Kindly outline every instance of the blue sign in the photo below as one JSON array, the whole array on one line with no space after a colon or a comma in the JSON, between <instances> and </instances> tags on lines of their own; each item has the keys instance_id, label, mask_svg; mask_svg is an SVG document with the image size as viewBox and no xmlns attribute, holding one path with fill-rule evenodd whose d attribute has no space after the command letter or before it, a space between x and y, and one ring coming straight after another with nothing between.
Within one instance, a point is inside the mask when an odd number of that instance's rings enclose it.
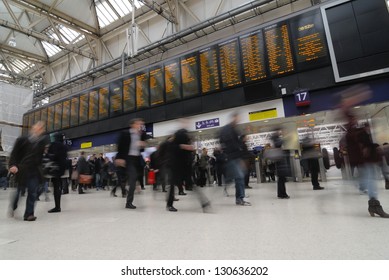
<instances>
[{"instance_id":1,"label":"blue sign","mask_svg":"<svg viewBox=\"0 0 389 280\"><path fill-rule=\"evenodd\" d=\"M309 92L307 91L302 91L304 92L299 92L295 93L295 103L297 107L301 107L310 105L311 101L310 99Z\"/></svg>"},{"instance_id":2,"label":"blue sign","mask_svg":"<svg viewBox=\"0 0 389 280\"><path fill-rule=\"evenodd\" d=\"M202 121L197 121L195 125L196 127L196 129L202 129L216 127L220 126L220 123L219 118L215 118L215 119L206 120Z\"/></svg>"}]
</instances>

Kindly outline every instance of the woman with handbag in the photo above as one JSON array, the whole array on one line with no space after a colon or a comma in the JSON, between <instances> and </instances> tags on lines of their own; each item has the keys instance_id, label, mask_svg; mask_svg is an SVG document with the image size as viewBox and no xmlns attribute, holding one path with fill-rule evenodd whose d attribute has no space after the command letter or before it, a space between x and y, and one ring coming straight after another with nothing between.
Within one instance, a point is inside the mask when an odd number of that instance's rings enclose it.
<instances>
[{"instance_id":1,"label":"woman with handbag","mask_svg":"<svg viewBox=\"0 0 389 280\"><path fill-rule=\"evenodd\" d=\"M80 194L84 194L84 190L83 192L84 187L92 182L92 176L88 173L90 173L89 165L85 157L85 152L83 151L81 151L80 156L77 163L77 170L79 175L78 180L78 193Z\"/></svg>"}]
</instances>

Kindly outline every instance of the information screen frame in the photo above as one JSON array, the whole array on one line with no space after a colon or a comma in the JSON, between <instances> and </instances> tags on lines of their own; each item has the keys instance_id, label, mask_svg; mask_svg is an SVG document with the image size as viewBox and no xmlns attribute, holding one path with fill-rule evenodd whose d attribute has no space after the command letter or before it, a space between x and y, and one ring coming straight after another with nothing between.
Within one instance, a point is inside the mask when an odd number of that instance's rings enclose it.
<instances>
[{"instance_id":1,"label":"information screen frame","mask_svg":"<svg viewBox=\"0 0 389 280\"><path fill-rule=\"evenodd\" d=\"M203 95L215 92L221 90L221 82L219 62L218 55L218 49L216 44L207 48L203 49L199 51L200 71L200 80L201 94ZM209 81L209 87L208 85L206 92L204 84L206 80L206 77L214 77ZM211 52L211 54L206 56L202 54ZM212 60L212 67L210 68L210 57ZM205 62L208 65L204 65ZM207 71L205 74L205 69Z\"/></svg>"},{"instance_id":2,"label":"information screen frame","mask_svg":"<svg viewBox=\"0 0 389 280\"><path fill-rule=\"evenodd\" d=\"M38 120L39 122L41 118L41 114L40 110L38 110L34 112L34 123L38 122Z\"/></svg>"},{"instance_id":3,"label":"information screen frame","mask_svg":"<svg viewBox=\"0 0 389 280\"><path fill-rule=\"evenodd\" d=\"M293 54L295 52L291 43L291 39L288 21L281 21L266 27L263 30L265 42L267 56L269 77L272 78L294 73L296 70L296 65ZM280 31L274 33L274 38L270 37L272 35L266 36L272 30ZM274 47L273 48L269 46L270 43L274 43ZM274 42L281 36L280 42ZM281 63L285 63L285 67L283 69ZM272 67L279 68L272 70ZM276 43L283 43L281 45ZM275 64L273 66L272 60ZM273 42L268 41L273 40Z\"/></svg>"},{"instance_id":4,"label":"information screen frame","mask_svg":"<svg viewBox=\"0 0 389 280\"><path fill-rule=\"evenodd\" d=\"M123 81L124 80L121 79L114 81L109 84L109 89L110 93L109 98L109 113L110 117L113 117L122 114L123 110ZM116 110L114 109L117 108Z\"/></svg>"},{"instance_id":5,"label":"information screen frame","mask_svg":"<svg viewBox=\"0 0 389 280\"><path fill-rule=\"evenodd\" d=\"M47 132L52 132L54 129L54 117L55 109L54 104L48 107L47 118Z\"/></svg>"},{"instance_id":6,"label":"information screen frame","mask_svg":"<svg viewBox=\"0 0 389 280\"><path fill-rule=\"evenodd\" d=\"M70 99L68 99L61 102L63 103L62 108L62 129L65 129L70 127L70 110L71 104Z\"/></svg>"},{"instance_id":7,"label":"information screen frame","mask_svg":"<svg viewBox=\"0 0 389 280\"><path fill-rule=\"evenodd\" d=\"M247 83L259 81L269 78L268 68L268 64L266 58L267 56L265 40L263 32L264 30L261 29L239 36L241 59L244 83ZM244 41L247 37L249 41L247 48L247 58L245 55L244 50L246 49L246 45ZM259 56L255 57L249 57L250 52L254 56L257 51ZM258 39L254 42L253 41L255 40L254 37ZM253 73L257 73L254 75L249 75ZM252 46L255 42L256 46ZM258 49L254 48L256 47L257 45Z\"/></svg>"},{"instance_id":8,"label":"information screen frame","mask_svg":"<svg viewBox=\"0 0 389 280\"><path fill-rule=\"evenodd\" d=\"M73 127L78 126L79 124L79 116L80 100L79 95L78 95L71 97L71 101L70 118L70 126Z\"/></svg>"},{"instance_id":9,"label":"information screen frame","mask_svg":"<svg viewBox=\"0 0 389 280\"><path fill-rule=\"evenodd\" d=\"M328 21L326 10L345 3L350 2L350 0L338 0L322 6L320 7L327 41L331 62L332 67L336 83L357 79L387 73L389 72L389 67L375 70L367 72L364 72L352 75L340 77L339 69L337 63L336 57Z\"/></svg>"},{"instance_id":10,"label":"information screen frame","mask_svg":"<svg viewBox=\"0 0 389 280\"><path fill-rule=\"evenodd\" d=\"M98 114L99 96L98 89L96 88L89 91L88 96L89 94L88 109L88 122L90 122L97 121L99 118Z\"/></svg>"},{"instance_id":11,"label":"information screen frame","mask_svg":"<svg viewBox=\"0 0 389 280\"><path fill-rule=\"evenodd\" d=\"M141 71L135 74L136 79L135 83L136 101L136 108L138 109L142 109L149 108L150 106L150 101L149 80L149 72L150 71L146 70L145 71Z\"/></svg>"},{"instance_id":12,"label":"information screen frame","mask_svg":"<svg viewBox=\"0 0 389 280\"><path fill-rule=\"evenodd\" d=\"M43 107L41 110L41 115L40 120L44 123L45 127L46 130L47 124L47 107Z\"/></svg>"},{"instance_id":13,"label":"information screen frame","mask_svg":"<svg viewBox=\"0 0 389 280\"><path fill-rule=\"evenodd\" d=\"M201 92L200 77L200 69L199 52L193 52L195 53L188 54L180 57L181 84L182 88L182 97L183 99L192 97L196 96L200 96ZM195 67L190 67L194 64ZM188 80L186 83L186 78Z\"/></svg>"},{"instance_id":14,"label":"information screen frame","mask_svg":"<svg viewBox=\"0 0 389 280\"><path fill-rule=\"evenodd\" d=\"M323 67L330 64L330 59L323 20L320 10L315 10L293 17L288 20L291 41L294 51L295 64L298 71L303 71ZM320 43L321 45L322 52L315 52L321 46L317 47ZM303 59L305 55L306 59Z\"/></svg>"},{"instance_id":15,"label":"information screen frame","mask_svg":"<svg viewBox=\"0 0 389 280\"><path fill-rule=\"evenodd\" d=\"M89 93L87 92L80 94L79 99L79 126L88 122L88 118L89 110L88 111L89 105Z\"/></svg>"},{"instance_id":16,"label":"information screen frame","mask_svg":"<svg viewBox=\"0 0 389 280\"><path fill-rule=\"evenodd\" d=\"M176 58L176 59L169 60L168 62L164 63L164 70L165 92L165 97L166 103L175 101L183 99L182 98L181 76L180 62L180 58ZM173 74L177 74L173 76L171 70L169 69L172 69L176 70ZM176 65L173 69L172 66L172 65Z\"/></svg>"},{"instance_id":17,"label":"information screen frame","mask_svg":"<svg viewBox=\"0 0 389 280\"><path fill-rule=\"evenodd\" d=\"M221 85L223 89L234 87L242 84L242 73L243 69L241 61L241 51L239 43L239 38L237 37L218 44L218 54L220 71ZM235 61L232 60L235 58ZM226 55L223 54L226 53Z\"/></svg>"},{"instance_id":18,"label":"information screen frame","mask_svg":"<svg viewBox=\"0 0 389 280\"><path fill-rule=\"evenodd\" d=\"M54 121L54 131L59 130L62 128L62 102L60 102L53 105L55 106Z\"/></svg>"},{"instance_id":19,"label":"information screen frame","mask_svg":"<svg viewBox=\"0 0 389 280\"><path fill-rule=\"evenodd\" d=\"M152 67L149 70L149 87L150 101L150 105L151 107L160 105L165 103L164 94L165 88L164 81L165 83L164 74L164 70L163 65L160 65Z\"/></svg>"},{"instance_id":20,"label":"information screen frame","mask_svg":"<svg viewBox=\"0 0 389 280\"><path fill-rule=\"evenodd\" d=\"M136 78L135 74L134 74L123 78L123 98L122 96L123 104L123 112L125 113L136 110ZM128 99L126 98L127 96L128 94Z\"/></svg>"},{"instance_id":21,"label":"information screen frame","mask_svg":"<svg viewBox=\"0 0 389 280\"><path fill-rule=\"evenodd\" d=\"M109 117L109 101L110 89L108 83L107 85L101 86L98 91L98 119L100 120L105 119Z\"/></svg>"}]
</instances>

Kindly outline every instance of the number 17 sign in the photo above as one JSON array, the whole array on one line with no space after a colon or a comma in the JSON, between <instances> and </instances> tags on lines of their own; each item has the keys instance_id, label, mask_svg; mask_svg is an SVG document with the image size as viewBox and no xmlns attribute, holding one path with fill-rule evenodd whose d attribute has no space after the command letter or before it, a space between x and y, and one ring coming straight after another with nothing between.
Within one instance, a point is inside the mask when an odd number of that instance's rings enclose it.
<instances>
[{"instance_id":1,"label":"number 17 sign","mask_svg":"<svg viewBox=\"0 0 389 280\"><path fill-rule=\"evenodd\" d=\"M304 92L299 92L295 93L295 103L297 107L301 107L310 105L311 101L310 99L309 92L307 91L302 91Z\"/></svg>"}]
</instances>

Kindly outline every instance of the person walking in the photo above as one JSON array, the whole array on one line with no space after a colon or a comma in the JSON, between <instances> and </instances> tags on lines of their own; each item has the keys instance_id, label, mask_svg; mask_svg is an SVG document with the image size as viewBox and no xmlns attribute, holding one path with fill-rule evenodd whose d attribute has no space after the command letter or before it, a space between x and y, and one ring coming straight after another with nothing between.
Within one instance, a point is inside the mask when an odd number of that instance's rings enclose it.
<instances>
[{"instance_id":1,"label":"person walking","mask_svg":"<svg viewBox=\"0 0 389 280\"><path fill-rule=\"evenodd\" d=\"M130 120L130 129L121 133L118 140L118 151L115 160L115 165L121 167L125 167L127 172L129 185L129 189L126 202L125 208L130 209L136 209L136 205L133 205L134 195L138 173L141 167L140 165L141 163L141 152L144 148L146 144L146 134L142 130L144 123L142 119L138 118Z\"/></svg>"},{"instance_id":2,"label":"person walking","mask_svg":"<svg viewBox=\"0 0 389 280\"><path fill-rule=\"evenodd\" d=\"M15 181L17 184L17 190L12 199L11 202L9 215L13 217L18 205L19 196L23 189L27 190L26 208L24 214L24 221L34 221L38 218L34 214L35 205L39 186L43 183L42 160L45 146L48 141L44 134L45 130L45 125L41 120L32 126L29 132L28 136L21 136L16 141L10 156L9 163L9 172L15 175Z\"/></svg>"},{"instance_id":3,"label":"person walking","mask_svg":"<svg viewBox=\"0 0 389 280\"><path fill-rule=\"evenodd\" d=\"M243 160L242 147L242 143L240 139L238 131L236 127L239 121L239 114L236 112L232 114L230 123L223 127L220 134L220 143L224 153L226 154L228 162L227 163L227 170L228 176L235 180L235 201L236 205L247 206L251 206L251 203L244 200L245 196L245 184L244 180L245 172L245 166Z\"/></svg>"},{"instance_id":4,"label":"person walking","mask_svg":"<svg viewBox=\"0 0 389 280\"><path fill-rule=\"evenodd\" d=\"M52 139L52 143L50 145L48 150L48 154L50 159L56 167L50 175L52 176L52 180L54 191L54 195L55 207L47 212L50 213L54 213L61 212L61 205L62 183L62 179L61 177L64 173L67 167L67 147L63 143L63 133L55 133L51 135Z\"/></svg>"}]
</instances>

